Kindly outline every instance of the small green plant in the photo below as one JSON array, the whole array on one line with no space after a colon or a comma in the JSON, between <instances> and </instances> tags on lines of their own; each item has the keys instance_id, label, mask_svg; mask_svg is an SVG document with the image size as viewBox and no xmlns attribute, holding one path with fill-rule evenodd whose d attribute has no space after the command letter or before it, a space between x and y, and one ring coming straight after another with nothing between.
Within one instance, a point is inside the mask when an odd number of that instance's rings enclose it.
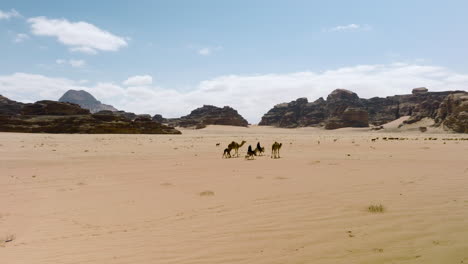
<instances>
[{"instance_id":1,"label":"small green plant","mask_svg":"<svg viewBox=\"0 0 468 264\"><path fill-rule=\"evenodd\" d=\"M371 205L368 207L368 211L372 213L383 213L385 211L385 207L384 209L383 205L379 204L380 205Z\"/></svg>"}]
</instances>

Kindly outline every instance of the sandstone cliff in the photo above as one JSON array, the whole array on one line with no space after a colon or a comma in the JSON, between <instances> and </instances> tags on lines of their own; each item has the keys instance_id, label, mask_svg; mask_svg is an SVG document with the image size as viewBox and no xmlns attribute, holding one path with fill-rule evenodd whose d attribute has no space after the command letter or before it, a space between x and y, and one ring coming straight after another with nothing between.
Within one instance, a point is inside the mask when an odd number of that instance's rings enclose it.
<instances>
[{"instance_id":1,"label":"sandstone cliff","mask_svg":"<svg viewBox=\"0 0 468 264\"><path fill-rule=\"evenodd\" d=\"M334 129L344 127L365 127L369 125L374 125L378 126L397 119L403 116L411 116L405 123L413 123L426 118L436 119L436 125L442 125L457 132L464 131L466 117L465 92L461 91L429 92L427 88L422 87L413 89L412 94L391 96L383 98L377 97L367 99L359 98L357 94L347 90L341 89L334 90L326 99L320 98L312 103L308 103L307 98L300 98L294 101L277 105L267 112L263 117L259 125L265 125L289 128L311 126L323 126L327 129Z\"/></svg>"}]
</instances>

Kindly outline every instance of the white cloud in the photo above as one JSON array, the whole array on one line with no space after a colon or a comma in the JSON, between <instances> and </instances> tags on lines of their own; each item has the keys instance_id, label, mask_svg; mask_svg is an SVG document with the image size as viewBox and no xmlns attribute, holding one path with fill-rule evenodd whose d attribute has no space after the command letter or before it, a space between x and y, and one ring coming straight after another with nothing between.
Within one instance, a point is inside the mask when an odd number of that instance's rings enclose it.
<instances>
[{"instance_id":1,"label":"white cloud","mask_svg":"<svg viewBox=\"0 0 468 264\"><path fill-rule=\"evenodd\" d=\"M197 50L198 54L205 56L207 56L213 54L214 52L222 50L222 48L221 46L217 46L215 47L205 47Z\"/></svg>"},{"instance_id":2,"label":"white cloud","mask_svg":"<svg viewBox=\"0 0 468 264\"><path fill-rule=\"evenodd\" d=\"M85 66L86 62L83 60L69 60L69 64L73 67L81 67Z\"/></svg>"},{"instance_id":3,"label":"white cloud","mask_svg":"<svg viewBox=\"0 0 468 264\"><path fill-rule=\"evenodd\" d=\"M330 28L327 30L325 30L329 32L348 31L367 31L372 30L372 28L371 26L366 24L362 25L356 24L350 24L346 25L341 25Z\"/></svg>"},{"instance_id":4,"label":"white cloud","mask_svg":"<svg viewBox=\"0 0 468 264\"><path fill-rule=\"evenodd\" d=\"M68 60L58 59L56 61L57 64L62 65L69 65L76 68L84 67L86 64L87 63L83 60L76 60L72 59Z\"/></svg>"},{"instance_id":5,"label":"white cloud","mask_svg":"<svg viewBox=\"0 0 468 264\"><path fill-rule=\"evenodd\" d=\"M73 47L75 48L70 48L70 51L75 52L81 52L87 54L93 55L97 54L97 51L95 49L88 47Z\"/></svg>"},{"instance_id":6,"label":"white cloud","mask_svg":"<svg viewBox=\"0 0 468 264\"><path fill-rule=\"evenodd\" d=\"M144 86L151 85L153 81L151 76L147 75L138 75L129 78L122 83L126 86Z\"/></svg>"},{"instance_id":7,"label":"white cloud","mask_svg":"<svg viewBox=\"0 0 468 264\"><path fill-rule=\"evenodd\" d=\"M16 9L12 9L9 11L4 11L0 10L0 20L5 19L5 20L9 20L10 18L21 17L20 13L15 10Z\"/></svg>"},{"instance_id":8,"label":"white cloud","mask_svg":"<svg viewBox=\"0 0 468 264\"><path fill-rule=\"evenodd\" d=\"M23 73L17 73L10 75L0 76L0 93L12 99L22 101L32 101L44 99L58 99L67 89L82 89L88 91L104 103L111 104L117 108L138 113L161 114L166 117L177 117L188 114L192 110L205 104L211 104L219 106L230 105L251 122L257 124L263 114L276 104L293 100L302 97L307 97L309 101L313 101L320 97L325 97L333 90L337 88L349 89L357 93L361 98L368 98L376 96L384 97L390 95L411 93L411 88L424 86L433 91L456 90L466 90L468 86L468 74L458 73L443 67L400 63L381 65L360 65L319 72L302 72L278 74L248 75L233 75L221 76L200 82L187 92L163 88L145 83L145 86L122 86L112 83L99 83L93 84L61 78L55 78Z\"/></svg>"},{"instance_id":9,"label":"white cloud","mask_svg":"<svg viewBox=\"0 0 468 264\"><path fill-rule=\"evenodd\" d=\"M15 73L11 75L0 76L0 94L10 98L10 99L27 102L31 102L39 100L50 99L55 100L59 98L63 93L69 89L80 89L85 88L79 86L73 81L68 79L48 77L42 75L23 73Z\"/></svg>"},{"instance_id":10,"label":"white cloud","mask_svg":"<svg viewBox=\"0 0 468 264\"><path fill-rule=\"evenodd\" d=\"M203 48L199 50L198 49L198 53L201 55L210 55L211 53L211 49L207 48Z\"/></svg>"},{"instance_id":11,"label":"white cloud","mask_svg":"<svg viewBox=\"0 0 468 264\"><path fill-rule=\"evenodd\" d=\"M16 34L16 35L13 41L16 43L20 43L30 38L29 35L23 33L20 33Z\"/></svg>"},{"instance_id":12,"label":"white cloud","mask_svg":"<svg viewBox=\"0 0 468 264\"><path fill-rule=\"evenodd\" d=\"M69 46L71 51L76 51L91 54L95 54L99 51L116 51L128 45L124 38L114 35L91 24L83 21L77 22L70 22L65 19L49 19L45 17L35 17L27 20L31 27L31 32L36 35L56 37L59 42L67 46Z\"/></svg>"}]
</instances>

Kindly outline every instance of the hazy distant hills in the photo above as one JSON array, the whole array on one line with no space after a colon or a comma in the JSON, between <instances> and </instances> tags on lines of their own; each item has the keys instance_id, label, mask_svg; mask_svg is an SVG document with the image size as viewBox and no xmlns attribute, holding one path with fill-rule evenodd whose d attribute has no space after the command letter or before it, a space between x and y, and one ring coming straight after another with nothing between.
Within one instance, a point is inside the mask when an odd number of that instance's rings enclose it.
<instances>
[{"instance_id":1,"label":"hazy distant hills","mask_svg":"<svg viewBox=\"0 0 468 264\"><path fill-rule=\"evenodd\" d=\"M83 90L68 90L59 100L59 102L65 102L74 103L79 105L83 108L90 110L91 113L95 113L103 110L114 111L119 111L111 105L104 104L102 103L89 93Z\"/></svg>"}]
</instances>

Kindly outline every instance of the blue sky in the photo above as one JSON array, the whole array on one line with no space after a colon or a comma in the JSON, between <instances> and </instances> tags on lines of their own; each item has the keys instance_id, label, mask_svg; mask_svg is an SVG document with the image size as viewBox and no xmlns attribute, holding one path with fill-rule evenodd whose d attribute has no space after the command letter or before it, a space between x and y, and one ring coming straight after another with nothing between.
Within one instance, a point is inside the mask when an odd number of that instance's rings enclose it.
<instances>
[{"instance_id":1,"label":"blue sky","mask_svg":"<svg viewBox=\"0 0 468 264\"><path fill-rule=\"evenodd\" d=\"M304 96L314 101L318 96L325 96L335 88L349 88L364 97L409 92L413 86L428 86L431 90L466 89L468 68L467 1L130 1L16 1L1 0L0 5L0 93L17 100L30 101L42 99L57 99L66 88L79 88L91 91L100 100L125 110L170 116L186 114L200 104L233 105L254 124L274 104Z\"/></svg>"}]
</instances>

